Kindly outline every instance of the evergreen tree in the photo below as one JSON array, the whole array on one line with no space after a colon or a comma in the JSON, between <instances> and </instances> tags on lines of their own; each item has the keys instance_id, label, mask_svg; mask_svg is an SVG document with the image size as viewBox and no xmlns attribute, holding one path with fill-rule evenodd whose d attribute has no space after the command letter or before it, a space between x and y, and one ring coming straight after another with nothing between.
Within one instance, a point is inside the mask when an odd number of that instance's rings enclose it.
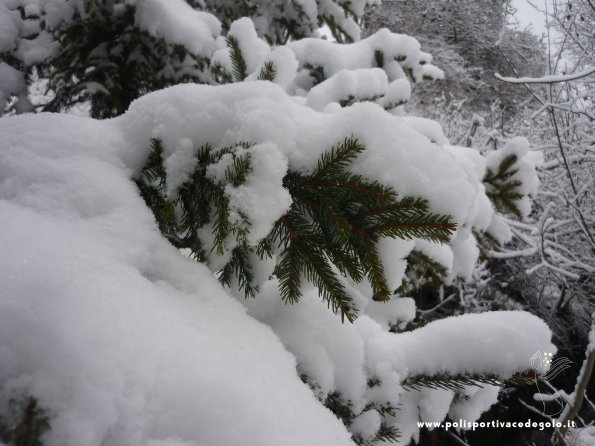
<instances>
[{"instance_id":1,"label":"evergreen tree","mask_svg":"<svg viewBox=\"0 0 595 446\"><path fill-rule=\"evenodd\" d=\"M537 75L544 70L543 50L536 36L526 31L515 29L512 23L512 8L508 0L480 1L465 0L440 2L423 0L404 1L400 0L389 0L369 10L364 20L366 33L372 33L383 27L418 38L423 47L433 54L435 63L445 71L445 80L415 92L413 105L418 113L440 121L446 128L448 138L460 137L459 130L448 125L454 119L453 114L467 121L474 120L474 115L481 116L485 127L498 130L504 137L514 133L515 117L525 106L531 95L503 84L494 77L495 72L512 74L515 67L523 66L523 71ZM445 117L438 110L449 110Z\"/></svg>"},{"instance_id":2,"label":"evergreen tree","mask_svg":"<svg viewBox=\"0 0 595 446\"><path fill-rule=\"evenodd\" d=\"M209 62L214 50L220 46L215 40L221 34L221 25L226 33L233 21L243 17L252 17L258 34L271 44L282 44L288 41L317 35L318 28L326 23L337 40L350 42L358 40L360 31L357 22L362 16L366 0L355 2L326 2L322 5L296 1L289 3L271 0L254 2L188 1L183 5L178 1L172 9L176 13L168 18L168 5L160 1L82 0L71 2L60 0L53 5L26 0L19 0L0 5L0 12L6 31L0 51L0 70L5 80L0 86L0 114L7 111L25 112L34 107L44 111L61 111L79 103L91 102L91 115L96 118L107 118L123 114L133 100L151 91L184 82L210 83ZM27 88L39 78L49 80L47 90L51 99L31 105ZM166 19L161 30L145 18L161 13ZM196 18L194 23L188 23L187 16ZM196 11L204 8L208 13Z\"/></svg>"}]
</instances>

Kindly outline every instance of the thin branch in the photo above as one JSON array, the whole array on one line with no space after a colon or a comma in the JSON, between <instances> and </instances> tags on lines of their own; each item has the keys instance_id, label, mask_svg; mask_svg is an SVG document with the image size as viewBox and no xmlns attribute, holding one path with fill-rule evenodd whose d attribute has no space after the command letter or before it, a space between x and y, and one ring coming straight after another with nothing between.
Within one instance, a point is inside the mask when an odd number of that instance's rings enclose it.
<instances>
[{"instance_id":1,"label":"thin branch","mask_svg":"<svg viewBox=\"0 0 595 446\"><path fill-rule=\"evenodd\" d=\"M583 78L595 73L595 67L587 69L578 73L566 75L549 75L538 78L528 77L524 77L516 78L502 76L498 73L493 74L497 79L508 83L517 84L533 84L537 83L542 84L549 84L567 82Z\"/></svg>"},{"instance_id":2,"label":"thin branch","mask_svg":"<svg viewBox=\"0 0 595 446\"><path fill-rule=\"evenodd\" d=\"M594 319L592 323L591 333L589 337L591 341L585 354L585 359L581 368L571 400L564 409L558 420L563 424L557 433L556 440L557 445L564 443L564 437L568 430L568 423L576 417L582 405L588 384L592 374L595 361L595 312L592 316Z\"/></svg>"}]
</instances>

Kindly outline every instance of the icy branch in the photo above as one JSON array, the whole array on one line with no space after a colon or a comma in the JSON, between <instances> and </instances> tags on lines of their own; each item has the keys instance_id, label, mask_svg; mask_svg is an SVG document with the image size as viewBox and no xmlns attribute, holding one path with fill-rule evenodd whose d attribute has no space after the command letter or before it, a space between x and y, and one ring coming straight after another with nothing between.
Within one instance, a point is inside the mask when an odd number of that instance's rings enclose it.
<instances>
[{"instance_id":1,"label":"icy branch","mask_svg":"<svg viewBox=\"0 0 595 446\"><path fill-rule=\"evenodd\" d=\"M577 416L583 402L588 384L591 377L595 361L595 312L592 316L593 319L591 331L589 335L589 343L585 355L585 359L581 368L574 391L570 396L568 403L563 410L558 420L561 422L563 427L557 432L556 445L565 444L564 437L568 429L567 424Z\"/></svg>"},{"instance_id":2,"label":"icy branch","mask_svg":"<svg viewBox=\"0 0 595 446\"><path fill-rule=\"evenodd\" d=\"M542 83L550 84L553 83L558 83L571 81L586 77L590 75L595 73L595 67L573 74L565 75L549 75L538 78L528 77L522 77L518 78L508 77L501 76L498 72L493 75L498 79L508 83L519 84Z\"/></svg>"}]
</instances>

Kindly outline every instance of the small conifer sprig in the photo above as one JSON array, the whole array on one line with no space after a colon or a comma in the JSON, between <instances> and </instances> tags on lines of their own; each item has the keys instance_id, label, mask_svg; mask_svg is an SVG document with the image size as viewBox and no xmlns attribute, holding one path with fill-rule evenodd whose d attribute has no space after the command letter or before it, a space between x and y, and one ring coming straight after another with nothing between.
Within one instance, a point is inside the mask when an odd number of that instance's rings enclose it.
<instances>
[{"instance_id":1,"label":"small conifer sprig","mask_svg":"<svg viewBox=\"0 0 595 446\"><path fill-rule=\"evenodd\" d=\"M501 244L495 236L488 231L473 231L473 234L478 243L477 244L480 251L480 259L484 261L490 261L491 257L490 253L493 249L501 247Z\"/></svg>"},{"instance_id":2,"label":"small conifer sprig","mask_svg":"<svg viewBox=\"0 0 595 446\"><path fill-rule=\"evenodd\" d=\"M315 285L331 309L352 322L357 316L357 309L340 277L349 277L357 283L367 279L372 287L374 300L387 301L394 294L387 283L377 244L382 237L407 239L420 238L445 244L456 227L450 217L430 213L426 199L408 197L400 199L394 189L354 173L348 169L365 148L356 138L350 137L321 155L313 172L306 173L289 170L282 181L292 198L292 204L288 212L275 223L270 233L256 246L249 246L246 240L251 228L248 216L236 211L240 218L230 219L229 201L225 192L225 186L239 187L251 172L250 145L245 143L217 149L207 145L198 149L194 171L186 182L171 196L166 195L167 181L161 140L151 140L152 149L145 166L136 181L142 197L155 214L160 230L175 247L190 249L196 260L208 263L210 254L225 255L230 237L235 241L228 262L217 274L223 284L230 286L234 280L247 297L255 294L251 262L256 254L259 258L272 257L274 252L279 253L274 273L280 284L281 297L285 302L296 303L301 296L303 279ZM207 167L221 162L226 157L225 179L216 181L207 175ZM211 228L212 242L200 239L205 227Z\"/></svg>"},{"instance_id":3,"label":"small conifer sprig","mask_svg":"<svg viewBox=\"0 0 595 446\"><path fill-rule=\"evenodd\" d=\"M392 443L398 441L400 433L396 426L386 422L383 418L387 415L395 417L396 409L390 405L384 406L373 404L367 405L362 412L358 413L354 412L353 403L349 400L345 400L342 394L338 392L330 392L322 403L330 410L349 428L353 423L356 417L370 410L375 410L380 414L383 420L373 438L365 439L358 435L352 435L353 442L360 446L372 446L381 443L388 442Z\"/></svg>"},{"instance_id":4,"label":"small conifer sprig","mask_svg":"<svg viewBox=\"0 0 595 446\"><path fill-rule=\"evenodd\" d=\"M360 283L366 277L372 286L375 300L387 301L395 291L388 288L378 250L378 242L382 236L405 239L420 238L446 243L456 227L449 217L429 213L427 200L411 198L399 199L393 189L350 172L347 168L365 148L356 138L348 138L322 155L314 172L307 175L292 171L285 176L284 185L292 196L293 204L287 215L278 221L269 237L284 248L275 272L280 281L282 299L291 302L297 301L300 296L300 283L302 275L318 287L324 300L335 310L352 322L356 316L356 310L350 297L346 292L330 263L334 265L339 273Z\"/></svg>"},{"instance_id":5,"label":"small conifer sprig","mask_svg":"<svg viewBox=\"0 0 595 446\"><path fill-rule=\"evenodd\" d=\"M274 63L271 61L266 61L263 65L259 74L258 79L259 80L271 81L271 82L275 80L277 72Z\"/></svg>"},{"instance_id":6,"label":"small conifer sprig","mask_svg":"<svg viewBox=\"0 0 595 446\"><path fill-rule=\"evenodd\" d=\"M33 397L28 396L17 399L11 399L8 403L8 415L5 420L0 415L0 442L6 442L7 445L24 446L42 446L42 437L46 431L50 430L50 419L49 415L44 409L40 407L37 400Z\"/></svg>"},{"instance_id":7,"label":"small conifer sprig","mask_svg":"<svg viewBox=\"0 0 595 446\"><path fill-rule=\"evenodd\" d=\"M233 78L234 82L240 82L244 80L248 75L248 70L247 65L240 46L238 39L233 35L229 35L226 40L227 45L229 49L233 72Z\"/></svg>"},{"instance_id":8,"label":"small conifer sprig","mask_svg":"<svg viewBox=\"0 0 595 446\"><path fill-rule=\"evenodd\" d=\"M226 40L232 67L231 72L218 62L213 62L210 67L211 74L216 82L220 84L225 84L244 81L249 75L247 63L245 59L238 39L234 35L229 35ZM274 63L269 60L264 63L256 80L274 81L277 74L277 70Z\"/></svg>"},{"instance_id":9,"label":"small conifer sprig","mask_svg":"<svg viewBox=\"0 0 595 446\"><path fill-rule=\"evenodd\" d=\"M467 386L483 387L484 385L507 386L517 386L535 383L535 379L542 379L532 368L525 371L517 373L507 379L503 379L495 375L489 374L467 374L451 375L447 374L421 375L417 375L406 378L400 385L407 390L420 390L424 388L440 389L458 391L462 390Z\"/></svg>"},{"instance_id":10,"label":"small conifer sprig","mask_svg":"<svg viewBox=\"0 0 595 446\"><path fill-rule=\"evenodd\" d=\"M522 213L517 204L517 201L523 198L523 194L519 190L523 183L514 177L518 170L515 166L518 160L517 154L509 154L501 161L496 172L487 167L483 182L486 187L486 194L493 204L498 212L511 216L518 219L522 219Z\"/></svg>"},{"instance_id":11,"label":"small conifer sprig","mask_svg":"<svg viewBox=\"0 0 595 446\"><path fill-rule=\"evenodd\" d=\"M218 272L220 281L229 286L233 278L237 278L240 289L244 290L247 296L253 296L256 290L252 284L253 280L248 256L252 251L245 240L251 225L244 213L235 210L238 217L231 221L230 214L229 200L225 192L225 185L237 187L244 183L251 169L250 153L246 150L251 145L243 142L234 145L216 149L207 144L197 150L195 167L188 180L181 185L173 194L167 195L167 179L164 163L162 142L154 137L151 141L151 151L146 163L140 174L135 180L141 195L154 214L160 230L167 239L178 249L189 249L197 261L208 263L210 253L215 253L220 256L226 254L228 239L231 235L237 243L231 251L230 259L222 270ZM207 175L207 168L220 162L224 156L232 157L225 170L223 180L217 181ZM212 242L210 246L199 236L203 227L211 227Z\"/></svg>"},{"instance_id":12,"label":"small conifer sprig","mask_svg":"<svg viewBox=\"0 0 595 446\"><path fill-rule=\"evenodd\" d=\"M426 290L433 292L438 291L445 283L448 275L448 271L446 267L432 259L421 251L414 249L407 257L407 266L404 279L399 287L396 291L397 295L408 296Z\"/></svg>"}]
</instances>

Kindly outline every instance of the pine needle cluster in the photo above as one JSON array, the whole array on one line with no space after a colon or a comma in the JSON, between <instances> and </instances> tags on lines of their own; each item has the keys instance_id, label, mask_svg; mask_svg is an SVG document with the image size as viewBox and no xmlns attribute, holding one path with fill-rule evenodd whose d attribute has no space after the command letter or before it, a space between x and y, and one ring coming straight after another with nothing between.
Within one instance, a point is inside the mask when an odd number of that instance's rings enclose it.
<instances>
[{"instance_id":1,"label":"pine needle cluster","mask_svg":"<svg viewBox=\"0 0 595 446\"><path fill-rule=\"evenodd\" d=\"M456 227L449 216L430 213L427 200L412 197L398 198L396 190L351 171L349 167L366 148L355 138L351 136L321 155L314 170L308 173L289 170L283 178L283 185L292 197L292 204L288 212L277 221L269 234L255 247L246 242L251 225L246 215L231 220L229 202L225 192L226 184L238 188L250 173L251 165L247 143L216 149L206 145L198 149L194 171L188 180L171 197L166 194L167 177L163 162L163 146L159 140L153 138L151 155L136 182L144 200L153 211L161 231L175 247L191 249L196 260L208 263L210 253L225 255L230 236L235 242L228 262L217 274L222 283L229 286L235 281L247 296L253 296L257 289L253 279L251 263L256 255L262 259L276 257L275 275L279 282L281 298L288 303L296 303L301 296L304 279L316 286L322 298L334 312L351 321L357 317L357 309L342 280L346 276L358 283L366 279L372 286L375 300L386 301L394 294L387 283L378 248L378 241L384 237L407 239L419 238L446 244ZM218 183L207 175L208 167L221 161L223 156L232 158L225 174L225 181ZM211 228L212 244L201 238L203 228Z\"/></svg>"},{"instance_id":2,"label":"pine needle cluster","mask_svg":"<svg viewBox=\"0 0 595 446\"><path fill-rule=\"evenodd\" d=\"M357 417L369 411L374 410L381 416L381 424L377 431L373 437L364 439L359 434L353 434L352 438L355 443L362 446L372 446L379 443L386 442L395 442L399 439L400 435L399 429L388 421L386 417L395 417L397 413L398 408L388 401L368 403L359 413L355 411L352 401L345 398L342 393L335 391L326 394L322 392L320 386L315 382L305 373L300 373L300 377L304 383L308 385L318 400L341 420L349 430ZM381 385L381 381L376 378L368 379L367 386L370 388Z\"/></svg>"},{"instance_id":3,"label":"pine needle cluster","mask_svg":"<svg viewBox=\"0 0 595 446\"><path fill-rule=\"evenodd\" d=\"M252 274L248 257L252 250L247 244L246 239L250 224L247 217L236 209L235 218L231 219L229 199L225 192L225 185L237 187L244 183L247 176L251 170L250 144L244 142L216 149L207 144L199 148L196 153L196 163L190 177L172 194L167 195L167 179L163 154L164 150L161 140L153 138L151 142L151 151L146 163L140 174L135 180L141 195L154 214L160 230L165 237L178 249L189 249L195 260L208 264L209 254L225 255L230 236L235 242L229 260L221 271L218 271L220 282L229 286L235 276L239 282L239 287L244 290L247 296L253 296L256 289L252 284ZM230 158L229 163L225 170L224 181L217 181L207 174L207 168L222 161L223 157ZM201 230L210 226L212 237L206 240L201 235Z\"/></svg>"},{"instance_id":4,"label":"pine needle cluster","mask_svg":"<svg viewBox=\"0 0 595 446\"><path fill-rule=\"evenodd\" d=\"M241 82L247 77L248 73L247 65L242 53L240 45L238 40L234 35L229 35L226 40L227 45L230 51L230 55L232 64L233 72L233 78L234 82Z\"/></svg>"},{"instance_id":5,"label":"pine needle cluster","mask_svg":"<svg viewBox=\"0 0 595 446\"><path fill-rule=\"evenodd\" d=\"M426 291L431 292L436 292L442 287L446 280L448 271L446 267L432 259L421 251L413 249L407 257L407 267L405 272L405 276L400 286L396 291L397 294L402 296L417 295Z\"/></svg>"},{"instance_id":6,"label":"pine needle cluster","mask_svg":"<svg viewBox=\"0 0 595 446\"><path fill-rule=\"evenodd\" d=\"M44 433L50 429L50 420L46 411L39 407L37 400L31 397L23 397L18 399L11 399L8 404L8 415L5 419L0 415L0 443L10 446L42 446L42 437Z\"/></svg>"},{"instance_id":7,"label":"pine needle cluster","mask_svg":"<svg viewBox=\"0 0 595 446\"><path fill-rule=\"evenodd\" d=\"M406 390L420 390L424 388L439 389L456 391L460 391L469 386L482 387L485 385L493 385L502 387L507 386L516 386L532 384L541 378L532 368L525 371L517 373L507 379L503 379L497 375L489 374L460 374L456 375L441 373L430 375L425 374L412 376L405 379L401 384Z\"/></svg>"},{"instance_id":8,"label":"pine needle cluster","mask_svg":"<svg viewBox=\"0 0 595 446\"><path fill-rule=\"evenodd\" d=\"M277 242L284 248L275 272L280 282L282 298L289 303L299 300L302 276L316 285L322 297L335 311L339 311L352 322L357 314L352 300L341 283L337 273L349 277L358 283L365 279L371 284L375 300L386 301L394 294L387 284L378 249L378 241L383 237L407 239L420 238L445 243L455 228L449 216L430 214L426 200L415 198L399 199L394 189L351 172L348 167L365 148L356 138L348 138L322 155L315 170L308 174L291 171L285 176L284 185L291 194L293 204L287 214L278 221L266 242L270 244Z\"/></svg>"},{"instance_id":9,"label":"pine needle cluster","mask_svg":"<svg viewBox=\"0 0 595 446\"><path fill-rule=\"evenodd\" d=\"M249 73L247 64L243 54L239 40L235 36L229 35L226 40L227 45L231 62L231 72L227 69L217 62L212 63L210 69L215 81L220 84L225 84L244 81L247 77ZM267 81L274 81L277 73L276 67L272 61L268 60L264 62L257 79Z\"/></svg>"},{"instance_id":10,"label":"pine needle cluster","mask_svg":"<svg viewBox=\"0 0 595 446\"><path fill-rule=\"evenodd\" d=\"M522 213L516 202L524 197L519 190L523 183L519 180L514 178L519 169L514 166L518 160L517 154L509 154L501 161L496 172L487 167L483 182L486 188L486 194L492 202L498 212L511 216L518 219L522 219Z\"/></svg>"},{"instance_id":11,"label":"pine needle cluster","mask_svg":"<svg viewBox=\"0 0 595 446\"><path fill-rule=\"evenodd\" d=\"M74 19L56 28L52 32L57 41L61 42L58 53L48 61L47 66L40 64L35 68L39 75L48 79L48 91L54 92L52 100L43 106L42 111L60 112L78 103L90 102L92 117L102 119L120 115L126 111L132 101L149 92L182 82L204 82L204 78L200 73L209 67L209 59L192 54L179 44L171 44L140 29L136 23L134 6L125 2L119 5L106 1L86 1L83 13L74 7Z\"/></svg>"},{"instance_id":12,"label":"pine needle cluster","mask_svg":"<svg viewBox=\"0 0 595 446\"><path fill-rule=\"evenodd\" d=\"M353 403L349 400L345 400L340 392L330 392L323 402L325 406L335 414L345 425L349 429L357 417L371 410L375 410L383 417L387 415L394 417L396 414L396 409L390 405L384 405L369 404L359 413L354 412ZM352 439L357 445L364 446L371 446L379 443L388 442L396 442L400 436L400 431L394 426L382 420L379 428L374 437L365 439L356 434L352 435Z\"/></svg>"}]
</instances>

